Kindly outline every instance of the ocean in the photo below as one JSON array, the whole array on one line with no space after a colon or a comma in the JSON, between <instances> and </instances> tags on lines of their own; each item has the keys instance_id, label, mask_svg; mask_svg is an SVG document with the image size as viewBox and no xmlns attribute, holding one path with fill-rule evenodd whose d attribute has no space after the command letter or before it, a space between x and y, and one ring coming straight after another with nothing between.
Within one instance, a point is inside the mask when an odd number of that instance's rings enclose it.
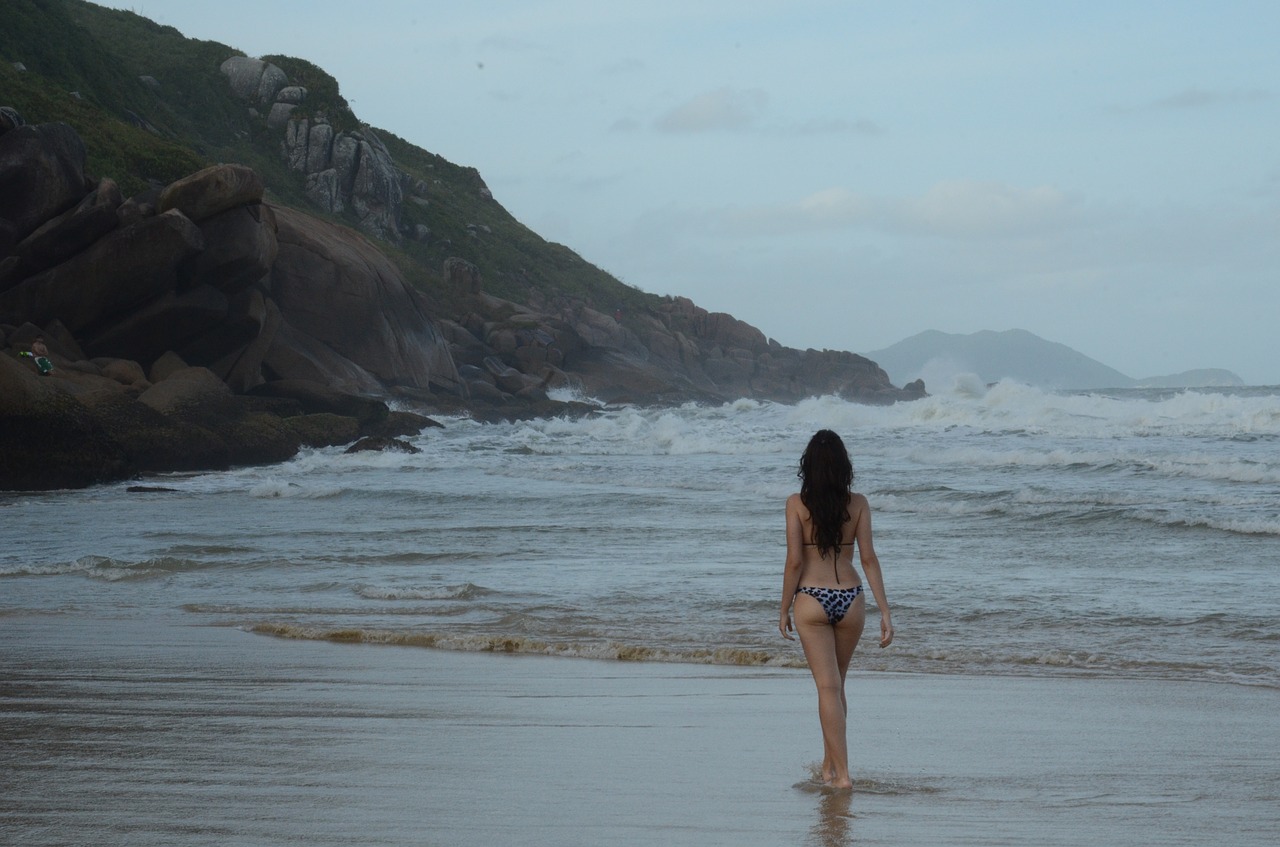
<instances>
[{"instance_id":1,"label":"ocean","mask_svg":"<svg viewBox=\"0 0 1280 847\"><path fill-rule=\"evenodd\" d=\"M855 675L1154 683L1275 700L1280 680L1280 388L1052 393L1017 384L961 382L921 401L874 408L824 396L791 405L752 401L662 409L606 407L587 417L487 424L454 417L412 439L421 454L305 450L286 464L145 479L148 492L117 484L76 491L0 493L0 634L10 631L1 666L10 683L60 677L48 663L92 658L94 620L119 629L183 633L181 640L222 644L228 632L312 657L306 644L398 664L446 654L501 653L530 669L540 656L617 665L609 674L703 674L804 681L802 653L775 630L784 550L783 500L797 488L797 460L813 430L831 427L843 436L855 464L855 489L867 495L896 630L895 644L881 651L869 637L854 657ZM0 730L31 717L27 695L0 692ZM67 632L54 657L32 633ZM1249 802L1280 797L1275 773ZM868 597L868 633L878 625Z\"/></svg>"},{"instance_id":2,"label":"ocean","mask_svg":"<svg viewBox=\"0 0 1280 847\"><path fill-rule=\"evenodd\" d=\"M70 611L90 605L289 637L647 661L803 666L800 650L775 632L784 546L783 501L795 489L798 457L812 431L826 426L843 434L855 464L855 488L868 496L898 634L894 649L860 655L860 668L908 672L1152 677L1280 687L1280 398L1273 390L1052 394L1012 383L887 407L870 407L822 397L791 406L744 401L717 407L605 409L588 418L487 425L454 418L414 439L420 455L309 450L286 464L147 480L168 491L129 493L127 484L0 498L0 575L5 607Z\"/></svg>"}]
</instances>

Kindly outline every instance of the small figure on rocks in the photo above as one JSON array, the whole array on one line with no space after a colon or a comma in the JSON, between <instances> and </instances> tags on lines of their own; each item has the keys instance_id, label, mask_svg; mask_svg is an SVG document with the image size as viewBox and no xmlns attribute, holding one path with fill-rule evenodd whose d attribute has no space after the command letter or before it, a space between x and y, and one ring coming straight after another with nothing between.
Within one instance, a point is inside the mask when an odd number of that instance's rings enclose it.
<instances>
[{"instance_id":1,"label":"small figure on rocks","mask_svg":"<svg viewBox=\"0 0 1280 847\"><path fill-rule=\"evenodd\" d=\"M32 342L30 352L24 352L20 355L27 357L32 358L38 370L41 375L49 375L53 370L53 364L49 357L49 352L45 344L43 336L37 336Z\"/></svg>"}]
</instances>

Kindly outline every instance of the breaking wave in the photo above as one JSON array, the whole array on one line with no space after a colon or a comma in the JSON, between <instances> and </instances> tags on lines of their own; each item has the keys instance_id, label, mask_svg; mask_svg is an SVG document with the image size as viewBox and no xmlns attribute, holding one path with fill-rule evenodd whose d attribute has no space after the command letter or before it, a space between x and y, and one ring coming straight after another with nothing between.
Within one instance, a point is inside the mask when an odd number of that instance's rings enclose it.
<instances>
[{"instance_id":1,"label":"breaking wave","mask_svg":"<svg viewBox=\"0 0 1280 847\"><path fill-rule=\"evenodd\" d=\"M746 666L805 667L802 657L775 654L766 651L734 648L692 649L661 648L614 642L583 643L579 642L556 642L527 637L492 634L474 634L407 632L381 629L312 627L289 624L264 623L250 626L248 631L281 638L342 643L374 644L419 647L463 652L541 655L619 661Z\"/></svg>"}]
</instances>

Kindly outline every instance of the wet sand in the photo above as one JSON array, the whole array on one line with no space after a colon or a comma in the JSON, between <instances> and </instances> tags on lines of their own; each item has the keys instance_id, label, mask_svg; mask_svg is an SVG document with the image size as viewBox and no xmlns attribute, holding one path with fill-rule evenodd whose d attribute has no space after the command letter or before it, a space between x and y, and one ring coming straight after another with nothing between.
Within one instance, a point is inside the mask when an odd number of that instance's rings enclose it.
<instances>
[{"instance_id":1,"label":"wet sand","mask_svg":"<svg viewBox=\"0 0 1280 847\"><path fill-rule=\"evenodd\" d=\"M101 620L67 614L9 614L0 618L0 824L8 843L31 845L558 845L843 845L1264 845L1280 830L1280 691L1224 685L1117 680L852 674L848 688L854 792L831 792L809 781L821 749L812 684L804 671L452 653L425 649L287 641L242 632L131 619Z\"/></svg>"}]
</instances>

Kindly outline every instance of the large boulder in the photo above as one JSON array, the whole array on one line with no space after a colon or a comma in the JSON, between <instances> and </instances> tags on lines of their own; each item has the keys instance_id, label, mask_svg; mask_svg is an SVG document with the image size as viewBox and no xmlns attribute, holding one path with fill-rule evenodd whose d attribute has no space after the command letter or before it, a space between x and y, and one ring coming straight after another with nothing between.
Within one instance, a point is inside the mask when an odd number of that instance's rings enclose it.
<instances>
[{"instance_id":1,"label":"large boulder","mask_svg":"<svg viewBox=\"0 0 1280 847\"><path fill-rule=\"evenodd\" d=\"M277 207L279 253L271 277L272 294L287 324L371 374L384 384L459 391L459 379L447 343L426 313L421 302L389 259L364 237L346 228L288 209Z\"/></svg>"},{"instance_id":2,"label":"large boulder","mask_svg":"<svg viewBox=\"0 0 1280 847\"><path fill-rule=\"evenodd\" d=\"M759 329L726 313L712 312L706 315L704 337L716 343L728 347L748 349L759 349L767 347L767 338Z\"/></svg>"},{"instance_id":3,"label":"large boulder","mask_svg":"<svg viewBox=\"0 0 1280 847\"><path fill-rule=\"evenodd\" d=\"M0 106L0 135L18 127L25 125L25 121L19 112L12 107L8 106Z\"/></svg>"},{"instance_id":4,"label":"large boulder","mask_svg":"<svg viewBox=\"0 0 1280 847\"><path fill-rule=\"evenodd\" d=\"M311 202L326 212L337 213L350 209L356 214L361 229L378 237L396 241L400 236L400 211L404 198L404 175L395 164L386 146L373 131L367 128L352 132L336 133L325 119L292 118L293 104L279 101L272 109L267 125L273 128L284 127L283 154L289 167L306 175L305 194Z\"/></svg>"},{"instance_id":5,"label":"large boulder","mask_svg":"<svg viewBox=\"0 0 1280 847\"><path fill-rule=\"evenodd\" d=\"M200 222L221 212L240 206L261 203L265 186L256 171L244 165L232 164L221 164L209 167L171 183L161 193L157 207L159 214L176 208L194 222Z\"/></svg>"},{"instance_id":6,"label":"large boulder","mask_svg":"<svg viewBox=\"0 0 1280 847\"><path fill-rule=\"evenodd\" d=\"M0 221L7 221L10 243L0 243L0 256L10 251L13 242L23 239L41 225L75 205L89 190L84 173L86 150L80 138L70 126L60 123L23 125L0 135Z\"/></svg>"},{"instance_id":7,"label":"large boulder","mask_svg":"<svg viewBox=\"0 0 1280 847\"><path fill-rule=\"evenodd\" d=\"M162 414L171 415L181 415L220 405L232 396L230 390L214 373L203 367L189 367L172 372L164 381L153 385L138 398L139 402Z\"/></svg>"},{"instance_id":8,"label":"large boulder","mask_svg":"<svg viewBox=\"0 0 1280 847\"><path fill-rule=\"evenodd\" d=\"M360 138L358 158L350 194L350 206L359 218L361 229L383 238L394 240L399 238L399 216L403 198L401 175L386 147L372 130L364 129Z\"/></svg>"},{"instance_id":9,"label":"large boulder","mask_svg":"<svg viewBox=\"0 0 1280 847\"><path fill-rule=\"evenodd\" d=\"M207 284L179 293L170 291L90 338L84 345L90 356L116 356L150 364L167 351L184 346L192 339L221 326L227 319L229 312L228 299L223 293Z\"/></svg>"},{"instance_id":10,"label":"large boulder","mask_svg":"<svg viewBox=\"0 0 1280 847\"><path fill-rule=\"evenodd\" d=\"M269 378L291 380L306 380L329 385L341 391L357 394L379 394L384 390L382 383L371 373L336 351L326 343L296 328L283 317L272 335L271 343L260 360L260 372L256 385Z\"/></svg>"},{"instance_id":11,"label":"large boulder","mask_svg":"<svg viewBox=\"0 0 1280 847\"><path fill-rule=\"evenodd\" d=\"M443 271L447 283L452 287L458 290L468 291L473 294L480 294L482 290L482 276L478 267L472 263L459 257L449 257L444 260Z\"/></svg>"},{"instance_id":12,"label":"large boulder","mask_svg":"<svg viewBox=\"0 0 1280 847\"><path fill-rule=\"evenodd\" d=\"M0 490L42 490L78 487L126 478L136 471L124 450L107 434L91 412L55 380L38 376L14 357L0 352L0 442L5 446L0 452Z\"/></svg>"},{"instance_id":13,"label":"large boulder","mask_svg":"<svg viewBox=\"0 0 1280 847\"><path fill-rule=\"evenodd\" d=\"M415 454L422 453L421 449L402 439L373 436L368 436L361 439L346 449L345 453L350 454L369 451L386 452L396 452L408 454Z\"/></svg>"},{"instance_id":14,"label":"large boulder","mask_svg":"<svg viewBox=\"0 0 1280 847\"><path fill-rule=\"evenodd\" d=\"M277 66L258 59L241 56L228 57L222 64L220 70L228 79L233 92L240 99L263 106L268 106L276 101L277 94L288 85L287 75Z\"/></svg>"},{"instance_id":15,"label":"large boulder","mask_svg":"<svg viewBox=\"0 0 1280 847\"><path fill-rule=\"evenodd\" d=\"M305 183L304 192L308 200L318 208L328 213L341 213L345 208L342 192L339 187L337 169L330 168L321 171L309 173Z\"/></svg>"},{"instance_id":16,"label":"large boulder","mask_svg":"<svg viewBox=\"0 0 1280 847\"><path fill-rule=\"evenodd\" d=\"M314 123L304 119L299 121L291 121L286 128L286 153L290 168L308 174L314 174L331 168L333 146L335 137L334 129L322 119Z\"/></svg>"},{"instance_id":17,"label":"large boulder","mask_svg":"<svg viewBox=\"0 0 1280 847\"><path fill-rule=\"evenodd\" d=\"M25 321L42 324L57 317L74 333L98 325L175 287L177 266L186 258L203 248L203 239L198 228L180 212L173 210L110 233L67 261L25 280L7 291L0 292L0 322L18 323Z\"/></svg>"},{"instance_id":18,"label":"large boulder","mask_svg":"<svg viewBox=\"0 0 1280 847\"><path fill-rule=\"evenodd\" d=\"M385 403L372 397L356 395L336 390L324 383L306 380L293 379L270 381L254 388L250 393L258 397L286 398L296 401L304 412L311 414L327 413L351 418L366 426L384 421L389 417L389 409Z\"/></svg>"},{"instance_id":19,"label":"large boulder","mask_svg":"<svg viewBox=\"0 0 1280 847\"><path fill-rule=\"evenodd\" d=\"M33 270L44 269L81 251L107 233L117 228L119 221L116 211L123 201L119 188L113 180L104 177L93 191L71 209L45 223L20 243L14 252Z\"/></svg>"},{"instance_id":20,"label":"large boulder","mask_svg":"<svg viewBox=\"0 0 1280 847\"><path fill-rule=\"evenodd\" d=\"M243 394L266 381L263 375L263 362L274 346L276 335L283 324L283 319L275 302L262 297L256 289L246 291L249 299L244 308L255 317L259 315L259 328L254 338L242 348L229 353L209 366L228 383L227 384L235 393Z\"/></svg>"},{"instance_id":21,"label":"large boulder","mask_svg":"<svg viewBox=\"0 0 1280 847\"><path fill-rule=\"evenodd\" d=\"M256 464L283 461L295 455L301 443L298 435L269 407L256 402L253 398L234 396L222 381L207 368L190 367L173 373L141 394L137 401L177 421L211 430L226 442L231 464Z\"/></svg>"},{"instance_id":22,"label":"large boulder","mask_svg":"<svg viewBox=\"0 0 1280 847\"><path fill-rule=\"evenodd\" d=\"M130 463L139 472L197 471L224 469L231 464L232 450L225 438L207 428L169 417L147 404L142 403L121 392L98 391L81 398L81 403L92 412L96 421L124 453Z\"/></svg>"},{"instance_id":23,"label":"large boulder","mask_svg":"<svg viewBox=\"0 0 1280 847\"><path fill-rule=\"evenodd\" d=\"M182 271L184 285L195 286L203 284L213 286L228 294L233 294L258 282L268 275L278 253L275 216L267 205L255 204L237 206L203 219L198 225L206 248L187 262Z\"/></svg>"},{"instance_id":24,"label":"large boulder","mask_svg":"<svg viewBox=\"0 0 1280 847\"><path fill-rule=\"evenodd\" d=\"M285 420L285 425L294 432L304 446L319 448L351 443L360 437L360 422L354 418L330 413L314 413L292 417Z\"/></svg>"},{"instance_id":25,"label":"large boulder","mask_svg":"<svg viewBox=\"0 0 1280 847\"><path fill-rule=\"evenodd\" d=\"M228 300L224 317L202 332L194 332L183 339L176 349L185 360L194 365L208 366L224 381L229 375L233 361L258 340L267 324L267 301L258 289L251 288L239 292ZM204 291L216 291L208 286L201 286ZM232 386L235 393L244 393Z\"/></svg>"},{"instance_id":26,"label":"large boulder","mask_svg":"<svg viewBox=\"0 0 1280 847\"><path fill-rule=\"evenodd\" d=\"M623 351L644 358L648 350L640 343L639 339L616 318L602 313L583 305L574 316L573 328L578 335L588 346Z\"/></svg>"}]
</instances>

